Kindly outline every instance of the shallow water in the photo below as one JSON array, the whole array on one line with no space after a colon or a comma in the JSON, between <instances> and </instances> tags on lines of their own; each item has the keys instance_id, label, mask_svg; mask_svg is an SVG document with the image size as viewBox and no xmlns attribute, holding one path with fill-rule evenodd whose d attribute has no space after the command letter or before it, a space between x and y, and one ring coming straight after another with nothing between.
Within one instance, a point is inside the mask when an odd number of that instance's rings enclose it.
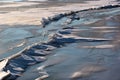
<instances>
[{"instance_id":1,"label":"shallow water","mask_svg":"<svg viewBox=\"0 0 120 80\"><path fill-rule=\"evenodd\" d=\"M28 46L37 42L43 41L42 40L42 36L41 32L37 31L42 28L35 26L24 27L26 26L22 27L15 26L17 27L15 27L10 27L6 29L6 28L0 31L0 44L1 42L0 46L0 50L1 50L0 54L0 58L8 57L9 56L18 52L24 48Z\"/></svg>"},{"instance_id":2,"label":"shallow water","mask_svg":"<svg viewBox=\"0 0 120 80\"><path fill-rule=\"evenodd\" d=\"M22 26L20 25L12 27L6 25L6 28L1 29L0 32L0 59L7 57L8 57L17 53L25 48L34 44L37 43L45 42L49 40L49 36L52 34L64 30L61 28L68 27L74 27L75 29L70 30L72 35L76 35L82 38L83 40L71 44L67 44L64 46L60 48L56 49L51 52L53 54L51 54L46 57L47 59L45 62L34 65L28 68L18 79L19 80L34 80L39 77L47 73L49 76L46 80L70 80L74 75L77 71L81 73L82 73L79 78L76 79L79 80L118 80L119 78L119 71L117 72L115 71L119 70L119 56L120 58L119 52L120 54L119 45L119 39L120 27L119 29L120 23L119 19L120 13L120 8L115 9L99 10L98 12L97 10L91 11L81 12L76 15L79 15L81 19L79 20L75 20L70 24L66 24L66 19L67 21L68 17L65 17L59 20L60 21L53 22L44 28L41 28L41 26ZM88 38L101 39L109 39L112 41L102 41L98 40L94 41L87 41ZM44 65L48 66L41 70L38 70L38 68ZM9 0L10 2L17 1L21 1L19 0ZM65 2L72 2L72 0L65 0ZM24 57L29 59L31 57L29 56L25 56L24 54ZM114 73L114 77L111 78L112 73ZM104 75L104 78L99 77ZM75 0L76 3L79 0ZM118 65L113 67L112 65ZM96 69L94 71L93 67L94 68ZM90 69L88 68L90 65ZM28 0L31 1L33 0ZM54 0L49 0L52 1Z\"/></svg>"},{"instance_id":3,"label":"shallow water","mask_svg":"<svg viewBox=\"0 0 120 80\"><path fill-rule=\"evenodd\" d=\"M66 44L64 47L53 50L51 55L49 55L47 61L44 62L30 67L27 70L22 76L17 79L18 80L33 80L37 78L42 76L43 75L39 72L47 72L49 75L49 77L44 80L71 80L71 78L76 72L80 72L81 73L78 78L72 79L73 80L119 80L120 78L118 74L120 74L119 70L120 52L119 48L120 48L119 42L120 36L119 38L120 30L119 25L120 27L119 20L120 12L120 8L115 8L117 9L113 9L94 11L81 12L78 14L81 18L81 19L77 21L77 20L72 22L72 23L67 25L67 26L76 28L74 30L73 28L72 34L85 38L100 38L113 39L110 41L106 41L100 42L102 41L94 42L86 42L82 41L70 44ZM64 26L59 24L61 23L62 23L68 18L63 18L61 21L60 19L58 24L57 22L53 22L52 24L48 25L46 29L49 31L52 31L51 27L52 28L53 28L55 32L59 30L63 27L66 27ZM42 70L38 70L39 67L45 65L51 65ZM87 24L85 23L88 22Z\"/></svg>"},{"instance_id":4,"label":"shallow water","mask_svg":"<svg viewBox=\"0 0 120 80\"><path fill-rule=\"evenodd\" d=\"M0 59L4 58L19 52L20 51L27 47L32 45L36 43L46 42L48 40L48 36L53 33L57 31L55 30L61 29L61 27L60 26L56 27L57 25L61 25L61 23L63 23L65 19L61 19L63 20L56 22L58 23L54 22L57 24L52 23L50 26L50 27L45 28L45 29L40 26L21 26L20 28L20 25L12 27L10 26L6 27L8 26L4 26L7 28L3 28L0 32L0 51L1 49L0 55Z\"/></svg>"}]
</instances>

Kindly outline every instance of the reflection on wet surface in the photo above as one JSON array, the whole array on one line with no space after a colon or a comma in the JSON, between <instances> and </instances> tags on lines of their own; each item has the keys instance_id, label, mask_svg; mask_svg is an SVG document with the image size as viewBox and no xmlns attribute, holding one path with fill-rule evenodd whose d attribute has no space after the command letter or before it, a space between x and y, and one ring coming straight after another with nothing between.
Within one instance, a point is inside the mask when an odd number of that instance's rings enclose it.
<instances>
[{"instance_id":1,"label":"reflection on wet surface","mask_svg":"<svg viewBox=\"0 0 120 80\"><path fill-rule=\"evenodd\" d=\"M6 67L5 70L10 70L12 75L12 79L16 78L16 76L21 76L16 80L31 80L43 78L46 78L46 80L72 80L70 79L77 80L114 80L112 79L114 78L109 78L112 74L110 73L114 73L115 77L117 77L113 79L115 80L119 79L119 76L116 75L120 73L115 71L119 70L120 51L119 49L120 47L119 42L120 44L120 36L119 38L120 30L120 19L119 21L120 13L120 8L113 8L115 9L100 10L96 10L86 11L77 13L75 14L81 18L69 21L72 16L65 17L55 22L53 22L48 25L44 29L40 27L36 26L13 27L9 27L1 29L0 32L0 59L4 58L17 53L27 47L30 46L35 43L48 42L48 43L31 47L31 49L25 49L20 56L9 61L9 63ZM25 73L26 66L27 67L42 61L46 61L45 62L29 67ZM104 73L104 78L99 76L103 76ZM25 72L22 75L21 74L22 72ZM114 64L118 66L113 66Z\"/></svg>"},{"instance_id":2,"label":"reflection on wet surface","mask_svg":"<svg viewBox=\"0 0 120 80\"><path fill-rule=\"evenodd\" d=\"M0 56L1 54L0 58L6 57L12 54L14 54L19 51L28 46L32 44L41 41L39 40L43 40L41 39L42 35L41 34L40 36L41 32L37 32L40 27L30 26L28 27L20 27L14 28L16 27L12 28L12 27L6 29L6 28L1 30L0 35L0 44L1 42L0 47L0 51L1 49ZM3 47L4 45L4 49Z\"/></svg>"},{"instance_id":3,"label":"reflection on wet surface","mask_svg":"<svg viewBox=\"0 0 120 80\"><path fill-rule=\"evenodd\" d=\"M54 22L47 26L46 30L50 31L53 30L49 28L53 28L54 29L53 31L60 29L57 31L59 37L62 33L62 38L71 37L76 39L74 40L80 39L80 41L78 40L77 42L69 44L67 44L61 48L56 49L52 51L52 53L45 62L38 64L27 69L27 71L20 77L16 80L32 80L36 79L36 80L44 74L47 75L45 80L118 80L120 79L119 75L120 73L119 69L120 65L119 66L120 56L120 49L119 51L120 45L120 36L119 38L120 30L120 22L119 18L120 16L120 12L119 8L115 8L117 9L113 9L94 11L89 11L84 13L86 14L82 14L85 12L82 12L78 14L81 18L80 20L76 20L66 26L67 25L60 24L64 22L68 19L66 18L61 19L63 20L59 20L59 22L60 23ZM67 29L61 30L60 31L61 27L73 27L73 29ZM102 39L109 39L105 41L99 41ZM93 39L89 41L88 41L85 39ZM67 40L65 41L61 41L63 42L67 42ZM86 24L84 23L89 22ZM57 26L58 24L60 25L58 26ZM81 40L82 38L82 42Z\"/></svg>"}]
</instances>

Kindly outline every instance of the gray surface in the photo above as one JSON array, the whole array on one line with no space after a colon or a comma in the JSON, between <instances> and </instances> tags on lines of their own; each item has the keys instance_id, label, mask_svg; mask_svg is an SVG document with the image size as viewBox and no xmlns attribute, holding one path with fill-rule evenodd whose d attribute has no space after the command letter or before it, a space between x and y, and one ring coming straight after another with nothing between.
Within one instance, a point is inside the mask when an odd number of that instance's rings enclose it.
<instances>
[{"instance_id":1,"label":"gray surface","mask_svg":"<svg viewBox=\"0 0 120 80\"><path fill-rule=\"evenodd\" d=\"M41 64L36 65L29 68L23 75L23 76L18 78L17 80L33 80L36 78L41 76L39 72L41 72L36 70L39 66L47 64L52 64L55 62L53 61L58 61L58 64L54 64L53 66L45 68L44 71L45 71L51 76L48 78L44 80L71 80L70 77L73 73L77 71L81 71L84 67L88 67L88 68L92 65L94 65L101 66L105 68L105 70L91 73L91 71L88 76L83 76L82 78L74 79L72 80L118 80L120 79L119 74L120 74L119 67L120 50L119 49L120 47L119 42L118 40L120 39L119 35L120 33L119 29L120 31L119 25L120 27L120 19L119 21L120 13L120 9L119 8L113 9L94 11L89 11L81 13L78 14L82 17L81 18L79 21L75 21L71 24L68 25L71 26L72 26L78 29L79 30L81 31L73 33L74 34L82 37L86 37L103 38L112 39L112 41L102 42L80 42L69 44L61 48L59 48L53 51L53 55L49 56L47 61ZM110 45L111 44L115 46L110 48L109 47L105 48L82 48L85 46L107 45ZM53 23L46 27L50 27L56 24L56 23L57 22ZM97 27L97 29L92 29L95 27ZM110 31L113 30L112 32L108 32L109 31ZM61 20L64 21L65 19ZM99 28L104 27L101 29ZM108 28L103 28L106 27ZM113 27L115 28L110 28ZM105 32L106 30L107 32Z\"/></svg>"}]
</instances>

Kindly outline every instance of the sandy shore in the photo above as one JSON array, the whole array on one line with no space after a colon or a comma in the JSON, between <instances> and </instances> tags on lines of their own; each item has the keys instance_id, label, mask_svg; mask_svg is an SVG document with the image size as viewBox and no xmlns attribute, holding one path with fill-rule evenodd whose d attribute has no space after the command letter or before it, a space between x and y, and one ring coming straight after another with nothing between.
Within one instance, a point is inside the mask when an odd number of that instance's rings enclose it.
<instances>
[{"instance_id":1,"label":"sandy shore","mask_svg":"<svg viewBox=\"0 0 120 80\"><path fill-rule=\"evenodd\" d=\"M88 1L84 3L61 3L63 2L59 3L55 2L56 3L52 2L40 2L42 3L38 2L13 2L5 3L2 5L0 5L0 25L39 25L41 24L40 21L42 18L43 17L53 16L54 15L60 13L68 12L73 10L77 11L75 10L80 10L89 8L94 7L98 7L102 5L115 4L117 3L113 1L115 0L101 0L99 1Z\"/></svg>"}]
</instances>

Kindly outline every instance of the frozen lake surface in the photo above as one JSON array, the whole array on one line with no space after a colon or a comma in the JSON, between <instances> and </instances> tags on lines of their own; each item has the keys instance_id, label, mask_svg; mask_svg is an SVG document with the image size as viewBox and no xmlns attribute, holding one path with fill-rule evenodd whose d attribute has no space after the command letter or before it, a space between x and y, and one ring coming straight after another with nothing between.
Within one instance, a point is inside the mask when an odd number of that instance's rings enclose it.
<instances>
[{"instance_id":1,"label":"frozen lake surface","mask_svg":"<svg viewBox=\"0 0 120 80\"><path fill-rule=\"evenodd\" d=\"M119 46L120 48L119 42L120 36L119 38L120 31L120 27L119 29L120 24L119 22L120 12L120 8L113 8L115 9L95 10L87 11L76 13L76 15L80 17L80 20L73 20L72 22L68 23L69 19L71 16L65 17L55 22L53 22L45 27L46 28L41 28L36 26L22 27L3 29L1 32L0 36L3 36L1 40L2 44L7 44L6 47L10 48L10 52L8 52L4 53L4 57L2 53L1 54L1 58L9 56L15 53L32 44L36 42L44 42L48 41L50 36L53 34L57 34L58 38L58 43L60 40L61 46L61 47L51 51L46 51L51 53L50 55L46 56L47 60L45 62L31 66L22 74L23 75L16 80L33 80L37 78L42 78L40 77L45 76L49 77L44 80L72 80L70 79L77 80L116 80L120 79L119 75L119 63L120 53ZM30 55L33 54L28 52L26 55L21 55L23 56L19 58L21 59L22 57L25 59L31 60L32 59ZM56 47L58 47L54 45L55 43L51 44L47 44L47 45ZM20 60L16 58L16 59L11 60L11 64L12 63L16 60ZM10 45L16 45L12 48L11 48L7 46L12 46ZM61 36L65 39L61 40L63 39L58 37ZM13 34L12 30L16 31ZM14 73L12 69L9 70ZM13 69L16 70L22 70L20 69ZM73 39L77 40L79 41L73 41L75 40ZM20 64L22 64L21 61ZM43 48L45 47L40 47ZM103 76L105 77L100 77Z\"/></svg>"},{"instance_id":2,"label":"frozen lake surface","mask_svg":"<svg viewBox=\"0 0 120 80\"><path fill-rule=\"evenodd\" d=\"M75 35L85 38L98 38L109 39L112 41L89 41L91 42L82 41L70 44L66 44L64 47L60 48L57 49L52 52L52 55L49 56L47 60L41 64L38 64L29 68L23 75L16 80L25 80L30 79L28 80L33 80L38 77L41 77L42 73L39 72L47 72L49 75L49 77L44 80L48 80L93 80L116 80L120 79L119 75L118 74L120 73L119 68L120 67L119 62L120 53L119 46L120 48L119 42L120 36L119 38L120 30L120 19L119 21L120 13L120 8L117 8L115 9L102 10L94 11L82 12L78 14L81 18L80 20L76 20L72 22L73 23L67 25L67 27L72 27L75 29L67 29L62 31L68 31L66 30L73 32L70 34ZM42 70L39 68L43 66L44 65L51 65L49 68L49 66ZM50 27L54 26L57 22L53 23L47 26L47 28ZM68 18L64 18L64 19L58 21L59 23L62 21L66 20ZM69 35L69 33L63 33L63 35ZM60 26L58 27L64 27L62 26L58 25ZM58 32L60 30L59 28Z\"/></svg>"},{"instance_id":3,"label":"frozen lake surface","mask_svg":"<svg viewBox=\"0 0 120 80\"><path fill-rule=\"evenodd\" d=\"M44 80L118 80L120 79L119 75L120 73L119 68L120 70L120 49L119 51L120 45L120 36L119 38L120 32L120 8L113 8L109 9L92 10L80 12L75 14L75 17L72 15L64 17L57 21L51 23L44 28L41 27L43 26L25 25L23 26L19 25L13 26L5 25L1 25L0 34L0 59L8 57L17 53L25 48L34 44L38 44L37 46L33 46L30 50L23 51L21 55L14 59L10 60L5 70L10 70L10 71L12 75L13 76L6 80L12 79L16 79L14 77L19 76L16 80L38 80L43 77L48 77ZM71 18L76 18L72 21ZM44 43L43 42L47 44L41 44L39 43ZM52 39L54 40L52 41L48 41ZM45 59L44 63L42 60ZM27 70L23 70L26 69L27 66ZM77 18L79 17L80 19ZM41 62L43 63L38 63ZM37 65L32 65L35 64ZM31 65L33 66L28 66Z\"/></svg>"}]
</instances>

